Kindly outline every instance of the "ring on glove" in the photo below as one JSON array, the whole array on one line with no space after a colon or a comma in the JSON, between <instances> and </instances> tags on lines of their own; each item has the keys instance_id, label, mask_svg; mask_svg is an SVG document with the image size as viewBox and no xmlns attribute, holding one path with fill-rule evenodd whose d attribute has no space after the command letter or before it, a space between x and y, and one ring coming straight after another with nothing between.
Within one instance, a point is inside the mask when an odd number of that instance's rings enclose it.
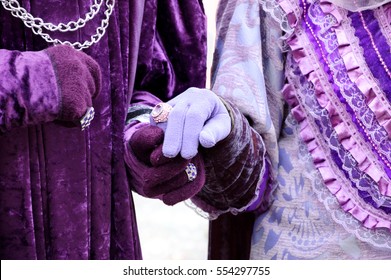
<instances>
[{"instance_id":1,"label":"ring on glove","mask_svg":"<svg viewBox=\"0 0 391 280\"><path fill-rule=\"evenodd\" d=\"M94 109L93 107L89 107L84 115L80 121L82 131L83 130L89 126L94 117L95 113Z\"/></svg>"},{"instance_id":2,"label":"ring on glove","mask_svg":"<svg viewBox=\"0 0 391 280\"><path fill-rule=\"evenodd\" d=\"M168 116L172 108L169 104L165 103L158 103L153 109L151 113L151 115L153 119L156 123L166 122L168 120Z\"/></svg>"},{"instance_id":3,"label":"ring on glove","mask_svg":"<svg viewBox=\"0 0 391 280\"><path fill-rule=\"evenodd\" d=\"M187 175L189 183L190 182L195 180L197 176L197 170L196 166L192 163L188 163L185 170L185 171Z\"/></svg>"}]
</instances>

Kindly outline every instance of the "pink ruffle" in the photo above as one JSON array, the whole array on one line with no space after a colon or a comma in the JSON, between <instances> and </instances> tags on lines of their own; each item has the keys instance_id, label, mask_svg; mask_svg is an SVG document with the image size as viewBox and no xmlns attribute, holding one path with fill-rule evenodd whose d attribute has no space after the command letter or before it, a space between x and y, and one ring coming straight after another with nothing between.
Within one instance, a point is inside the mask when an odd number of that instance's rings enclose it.
<instances>
[{"instance_id":1,"label":"pink ruffle","mask_svg":"<svg viewBox=\"0 0 391 280\"><path fill-rule=\"evenodd\" d=\"M330 96L325 92L332 92L331 88L327 91L319 77L319 67L316 62L316 58L305 52L304 45L306 41L301 38L301 30L298 26L296 32L286 41L291 48L293 57L302 72L314 86L316 97L320 105L328 111L332 124L343 147L350 152L357 162L359 170L369 175L378 184L380 194L391 195L391 183L384 171L376 163L376 156L363 154L364 141L359 137L359 133L352 122L347 120L346 116L340 115L343 106L335 96ZM314 135L314 131L308 123L307 115L300 106L295 93L295 88L291 85L286 85L283 90L284 97L292 107L292 113L300 125L300 135L305 142L313 159L315 167L319 170L326 186L337 199L343 210L350 213L367 228L378 228L383 227L391 229L391 217L383 212L364 202L358 195L356 190L350 187L345 177L341 172L334 164L331 159L327 158L324 151ZM354 58L350 54L341 52L350 77L363 92L367 100L371 102L379 98L375 92L368 84ZM322 6L323 11L333 14L340 24L343 16L331 5L323 1ZM389 126L391 116L388 110L381 110L376 115L382 125ZM341 34L342 29L336 28L340 49L346 51L348 42ZM370 103L378 107L380 103ZM387 114L390 116L387 121Z\"/></svg>"},{"instance_id":2,"label":"pink ruffle","mask_svg":"<svg viewBox=\"0 0 391 280\"><path fill-rule=\"evenodd\" d=\"M299 23L301 19L301 10L297 3L297 1L293 0L280 0L278 1L279 5L285 13L287 17L288 21L288 23L293 30Z\"/></svg>"},{"instance_id":3,"label":"pink ruffle","mask_svg":"<svg viewBox=\"0 0 391 280\"><path fill-rule=\"evenodd\" d=\"M342 145L354 158L357 161L359 170L366 173L369 176L376 182L379 187L379 191L382 195L386 195L391 192L391 181L383 180L384 176L387 177L383 169L374 163L378 160L373 156L369 158L370 153L363 153L365 146L362 139L360 139L359 134L351 121L347 121L349 117L345 111L345 116L341 116L342 108L344 105L341 104L337 97L327 94L333 89L324 90L317 71L319 68L312 58L306 54L302 44L304 41L294 34L288 43L292 48L292 54L300 69L303 75L307 76L308 80L315 86L315 91L316 97L320 105L328 112L332 125L335 130L339 140ZM301 115L293 109L293 112L296 118L302 119L306 117L305 112L300 112ZM329 99L333 97L333 101Z\"/></svg>"},{"instance_id":4,"label":"pink ruffle","mask_svg":"<svg viewBox=\"0 0 391 280\"><path fill-rule=\"evenodd\" d=\"M338 47L338 51L343 60L348 75L351 81L355 84L365 97L365 101L370 109L374 114L379 124L384 128L387 133L389 138L391 138L391 107L385 95L376 84L376 83L365 75L365 66L360 65L354 54L355 50L350 40L347 36L347 32L343 29L342 22L343 17L339 11L341 10L335 8L330 8L330 4L326 1L321 1L320 7L324 13L330 13L336 18L337 24L333 27L337 36ZM391 196L391 185L373 168L367 167L365 172L375 180L379 187L380 193L385 196ZM360 154L360 148L356 147L357 152L352 154L360 165L364 164L355 156ZM360 168L360 170L364 171L361 166ZM378 179L374 178L377 174ZM344 143L341 144L345 147Z\"/></svg>"},{"instance_id":5,"label":"pink ruffle","mask_svg":"<svg viewBox=\"0 0 391 280\"><path fill-rule=\"evenodd\" d=\"M355 83L365 97L365 100L368 106L375 115L378 122L386 131L390 139L391 137L391 107L384 93L377 87L376 83L365 74L364 66L360 65L355 56L355 51L341 23L343 18L338 9L334 8L330 10L330 4L322 0L320 6L324 13L331 13L336 19L338 24L334 27L337 38L339 54L342 58L349 77L352 82Z\"/></svg>"},{"instance_id":6,"label":"pink ruffle","mask_svg":"<svg viewBox=\"0 0 391 280\"><path fill-rule=\"evenodd\" d=\"M391 217L382 211L377 209L366 203L358 196L356 191L348 186L350 182L338 174L336 170L331 167L331 161L333 160L327 158L321 145L314 135L313 130L310 126L307 119L305 118L300 121L300 135L303 141L305 142L312 157L315 168L319 171L324 183L329 190L336 198L344 211L350 213L366 227L371 229L376 228L386 228L391 230ZM296 116L300 116L305 115L299 106L294 108Z\"/></svg>"}]
</instances>

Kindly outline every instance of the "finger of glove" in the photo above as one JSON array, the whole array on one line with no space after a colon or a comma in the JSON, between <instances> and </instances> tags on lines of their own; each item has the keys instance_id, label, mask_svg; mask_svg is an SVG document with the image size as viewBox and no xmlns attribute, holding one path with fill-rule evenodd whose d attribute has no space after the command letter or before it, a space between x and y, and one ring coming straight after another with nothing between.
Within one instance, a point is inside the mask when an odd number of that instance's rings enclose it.
<instances>
[{"instance_id":1,"label":"finger of glove","mask_svg":"<svg viewBox=\"0 0 391 280\"><path fill-rule=\"evenodd\" d=\"M206 148L210 148L214 146L218 142L224 139L228 136L231 131L231 119L228 113L226 114L222 113L215 116L207 121L199 135L199 141L202 146Z\"/></svg>"},{"instance_id":2,"label":"finger of glove","mask_svg":"<svg viewBox=\"0 0 391 280\"><path fill-rule=\"evenodd\" d=\"M95 97L96 93L96 84L94 78L88 70L86 65L83 65L84 70L79 77L86 82L86 87L84 93L85 93L84 96L85 101L88 107L92 107L92 100L94 95Z\"/></svg>"},{"instance_id":3,"label":"finger of glove","mask_svg":"<svg viewBox=\"0 0 391 280\"><path fill-rule=\"evenodd\" d=\"M167 123L163 145L163 153L166 157L173 158L177 156L180 152L182 147L182 141L184 125L187 111L189 107L187 103L177 102L179 103L175 104L169 115Z\"/></svg>"},{"instance_id":4,"label":"finger of glove","mask_svg":"<svg viewBox=\"0 0 391 280\"><path fill-rule=\"evenodd\" d=\"M129 142L132 150L136 156L139 160L146 164L151 165L150 158L151 153L160 145L162 144L164 138L164 134L163 130L158 127L150 125L143 127L136 131L132 136Z\"/></svg>"},{"instance_id":5,"label":"finger of glove","mask_svg":"<svg viewBox=\"0 0 391 280\"><path fill-rule=\"evenodd\" d=\"M144 193L149 196L154 196L159 195L177 186L173 186L167 182L181 173L185 173L185 169L188 161L178 158L178 160L172 162L158 167L152 167L148 169L145 173L145 178ZM161 185L163 187L156 188L157 185Z\"/></svg>"},{"instance_id":6,"label":"finger of glove","mask_svg":"<svg viewBox=\"0 0 391 280\"><path fill-rule=\"evenodd\" d=\"M198 103L197 105L190 107L186 114L185 123L184 121L183 137L181 149L181 156L188 159L192 158L196 155L198 151L199 141L199 136L207 119L209 117L211 109L207 107L209 104Z\"/></svg>"},{"instance_id":7,"label":"finger of glove","mask_svg":"<svg viewBox=\"0 0 391 280\"><path fill-rule=\"evenodd\" d=\"M171 162L177 160L181 160L186 161L186 159L184 159L178 156L174 158L169 158L165 156L164 155L162 149L163 149L163 145L162 144L153 150L150 156L150 161L152 166L157 167Z\"/></svg>"},{"instance_id":8,"label":"finger of glove","mask_svg":"<svg viewBox=\"0 0 391 280\"><path fill-rule=\"evenodd\" d=\"M176 189L180 189L185 185L189 183L187 175L185 171L186 166L175 176L165 181L154 186L149 189L149 193L153 194L154 196L161 195L172 192Z\"/></svg>"},{"instance_id":9,"label":"finger of glove","mask_svg":"<svg viewBox=\"0 0 391 280\"><path fill-rule=\"evenodd\" d=\"M162 199L165 204L169 205L173 205L180 202L190 198L197 194L201 190L205 183L205 174L204 165L201 157L197 156L193 162L196 166L197 170L197 175L194 181L189 182L187 175L184 171L186 181L182 184L178 182L177 186L181 186L163 195Z\"/></svg>"},{"instance_id":10,"label":"finger of glove","mask_svg":"<svg viewBox=\"0 0 391 280\"><path fill-rule=\"evenodd\" d=\"M95 98L99 95L101 88L101 72L99 64L91 57L88 55L84 53L80 52L81 59L85 64L93 81L91 85L89 85L90 92L91 94L91 98Z\"/></svg>"},{"instance_id":11,"label":"finger of glove","mask_svg":"<svg viewBox=\"0 0 391 280\"><path fill-rule=\"evenodd\" d=\"M165 204L171 206L190 198L197 194L201 189L205 182L205 178L203 177L197 177L195 180L186 184L181 188L176 189L163 195L162 199Z\"/></svg>"}]
</instances>

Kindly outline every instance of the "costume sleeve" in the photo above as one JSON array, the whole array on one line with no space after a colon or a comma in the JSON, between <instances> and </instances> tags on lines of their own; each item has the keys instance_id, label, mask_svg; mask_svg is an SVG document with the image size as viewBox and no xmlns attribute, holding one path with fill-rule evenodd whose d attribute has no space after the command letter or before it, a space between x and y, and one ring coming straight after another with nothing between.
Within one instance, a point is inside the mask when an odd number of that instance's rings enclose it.
<instances>
[{"instance_id":1,"label":"costume sleeve","mask_svg":"<svg viewBox=\"0 0 391 280\"><path fill-rule=\"evenodd\" d=\"M200 192L192 199L193 203L204 211L208 213L210 218L216 217L220 214L227 212L237 213L258 207L262 200L268 178L268 161L265 152L265 146L262 138L249 124L247 120L239 110L229 100L226 105L230 113L233 124L233 128L229 136L210 149L205 149L201 150L205 162L206 178L206 183Z\"/></svg>"},{"instance_id":2,"label":"costume sleeve","mask_svg":"<svg viewBox=\"0 0 391 280\"><path fill-rule=\"evenodd\" d=\"M57 85L56 76L50 59L46 52L23 52L0 49L0 133L3 133L13 128L17 127L37 124L52 121L57 117L60 111L60 97Z\"/></svg>"},{"instance_id":3,"label":"costume sleeve","mask_svg":"<svg viewBox=\"0 0 391 280\"><path fill-rule=\"evenodd\" d=\"M100 67L95 60L86 54L67 46L57 45L41 51L33 52L23 52L0 49L0 134L16 127L35 125L56 120L60 120L69 126L80 125L79 120L86 112L88 107L92 107L92 99L100 93L101 76Z\"/></svg>"},{"instance_id":4,"label":"costume sleeve","mask_svg":"<svg viewBox=\"0 0 391 280\"><path fill-rule=\"evenodd\" d=\"M270 61L271 53L262 43L269 38L263 38L264 21L258 1L221 0L217 15L217 38L212 71L212 90L225 101L230 112L233 123L231 134L214 148L202 150L206 168L206 184L200 193L192 199L194 204L203 210L210 218L214 218L223 213L229 212L234 213L264 208L268 204L270 190L278 160L278 150L277 143L283 112L283 102L277 89L283 81L282 71L277 71ZM267 80L265 76L271 77L275 80ZM278 48L274 43L274 48Z\"/></svg>"}]
</instances>

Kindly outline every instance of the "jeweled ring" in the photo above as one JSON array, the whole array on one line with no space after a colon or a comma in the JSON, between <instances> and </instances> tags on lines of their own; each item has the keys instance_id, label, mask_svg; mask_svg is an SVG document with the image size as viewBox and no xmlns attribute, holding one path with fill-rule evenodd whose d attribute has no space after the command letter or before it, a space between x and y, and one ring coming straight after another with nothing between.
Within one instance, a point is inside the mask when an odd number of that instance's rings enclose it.
<instances>
[{"instance_id":1,"label":"jeweled ring","mask_svg":"<svg viewBox=\"0 0 391 280\"><path fill-rule=\"evenodd\" d=\"M83 130L89 126L94 117L95 113L94 108L89 106L86 112L83 117L82 117L80 121L81 127L82 131Z\"/></svg>"},{"instance_id":2,"label":"jeweled ring","mask_svg":"<svg viewBox=\"0 0 391 280\"><path fill-rule=\"evenodd\" d=\"M151 115L153 119L156 123L166 122L168 120L168 116L171 110L172 110L172 106L166 103L158 103L153 109L151 113Z\"/></svg>"},{"instance_id":3,"label":"jeweled ring","mask_svg":"<svg viewBox=\"0 0 391 280\"><path fill-rule=\"evenodd\" d=\"M185 169L185 173L186 172L188 178L188 182L189 180L190 182L195 180L197 176L197 170L196 166L192 163L188 163Z\"/></svg>"}]
</instances>

